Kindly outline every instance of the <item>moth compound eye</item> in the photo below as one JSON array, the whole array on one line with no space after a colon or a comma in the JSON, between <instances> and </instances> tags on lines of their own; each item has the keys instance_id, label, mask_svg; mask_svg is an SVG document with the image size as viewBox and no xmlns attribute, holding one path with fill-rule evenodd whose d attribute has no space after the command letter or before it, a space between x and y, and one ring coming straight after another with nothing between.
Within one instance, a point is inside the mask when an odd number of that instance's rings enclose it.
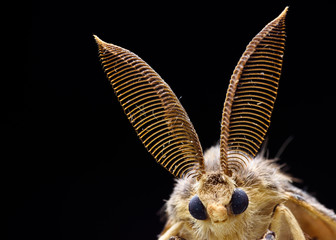
<instances>
[{"instance_id":1,"label":"moth compound eye","mask_svg":"<svg viewBox=\"0 0 336 240\"><path fill-rule=\"evenodd\" d=\"M200 220L204 220L207 219L207 215L206 210L203 204L197 195L196 195L190 200L189 205L189 211L192 216L196 219Z\"/></svg>"},{"instance_id":2,"label":"moth compound eye","mask_svg":"<svg viewBox=\"0 0 336 240\"><path fill-rule=\"evenodd\" d=\"M247 208L249 203L249 199L246 193L242 189L238 188L237 187L234 192L231 199L231 210L233 214L237 215L243 213Z\"/></svg>"}]
</instances>

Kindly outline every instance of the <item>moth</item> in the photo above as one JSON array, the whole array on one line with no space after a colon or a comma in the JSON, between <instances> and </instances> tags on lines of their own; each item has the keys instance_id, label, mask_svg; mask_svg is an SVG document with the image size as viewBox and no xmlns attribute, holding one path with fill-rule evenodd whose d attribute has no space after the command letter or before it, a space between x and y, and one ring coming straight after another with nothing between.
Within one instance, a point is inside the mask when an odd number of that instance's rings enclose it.
<instances>
[{"instance_id":1,"label":"moth","mask_svg":"<svg viewBox=\"0 0 336 240\"><path fill-rule=\"evenodd\" d=\"M292 178L282 172L280 166L273 160L267 159L259 152L270 124L270 120L277 93L283 60L285 45L285 19L288 10L287 6L281 14L263 28L248 45L232 74L227 92L222 114L220 140L218 144L203 152L198 136L185 110L172 90L150 66L134 53L115 45L107 43L94 36L99 48L99 54L102 65L118 99L126 115L143 144L156 161L176 177L177 181L170 198L164 206L167 219L164 229L159 236L159 240L177 239L192 240L222 240L291 239L298 240L305 239L336 240L336 216L334 212L326 208L312 196L292 185Z\"/></svg>"}]
</instances>

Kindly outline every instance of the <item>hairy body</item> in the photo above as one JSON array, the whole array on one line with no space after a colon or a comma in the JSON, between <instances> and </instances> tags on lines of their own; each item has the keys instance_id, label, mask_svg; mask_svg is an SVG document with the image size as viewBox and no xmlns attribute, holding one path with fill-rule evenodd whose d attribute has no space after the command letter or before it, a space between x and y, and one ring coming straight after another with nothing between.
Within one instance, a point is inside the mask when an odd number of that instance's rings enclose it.
<instances>
[{"instance_id":1,"label":"hairy body","mask_svg":"<svg viewBox=\"0 0 336 240\"><path fill-rule=\"evenodd\" d=\"M207 175L198 181L194 178L178 179L173 192L165 207L167 223L160 239L165 239L165 232L173 226L178 226L175 232L179 238L196 240L245 239L262 239L268 231L274 232L278 239L310 239L312 236L322 236L314 239L332 239L336 230L335 225L336 217L334 212L326 208L310 195L292 185L292 179L281 171L279 166L275 161L263 157L263 151L253 161L249 162L244 171L229 178L219 172L220 154L219 144L207 150L204 156ZM230 197L235 188L243 189L249 197L249 205L244 213L237 215L230 213ZM210 216L207 220L199 221L191 216L188 209L188 203L195 194L198 194ZM218 221L219 216L215 214L216 210L225 217ZM224 211L215 206L225 206ZM310 215L316 215L313 222ZM275 218L276 213L282 217ZM329 220L333 225L328 225ZM283 221L284 215L287 219ZM324 233L319 235L318 232Z\"/></svg>"},{"instance_id":2,"label":"hairy body","mask_svg":"<svg viewBox=\"0 0 336 240\"><path fill-rule=\"evenodd\" d=\"M288 186L291 182L291 178L280 172L280 167L272 160L267 160L260 156L251 161L239 175L233 175L230 179L218 171L220 162L220 150L218 145L206 151L204 156L207 175L198 181L194 178L190 178L178 179L174 190L171 197L166 204L166 212L168 219L167 224L167 228L178 223L180 224L179 237L187 239L206 239L210 240L225 239L260 239L270 226L272 219L273 212L278 205L285 203L288 197L285 193ZM224 213L226 216L218 221L215 212L224 210L219 209L219 205L229 208L232 193L235 188L240 188L244 190L249 197L249 205L247 209L243 214L237 215L230 214L230 210L225 208ZM215 216L201 222L191 216L188 210L188 204L190 200L196 193L210 213L212 209L212 213Z\"/></svg>"},{"instance_id":3,"label":"hairy body","mask_svg":"<svg viewBox=\"0 0 336 240\"><path fill-rule=\"evenodd\" d=\"M291 178L280 171L280 166L273 160L267 160L258 153L267 131L277 93L283 59L285 40L285 19L288 7L283 12L260 31L247 46L231 77L223 109L220 139L219 145L211 148L204 154L196 132L187 114L173 91L151 67L135 54L118 46L104 42L95 36L104 70L125 113L146 148L159 163L179 179L171 196L166 205L167 223L158 240L184 239L189 240L287 240L291 239L296 240L312 239L317 240L336 240L336 214L318 203L315 199L291 184Z\"/></svg>"}]
</instances>

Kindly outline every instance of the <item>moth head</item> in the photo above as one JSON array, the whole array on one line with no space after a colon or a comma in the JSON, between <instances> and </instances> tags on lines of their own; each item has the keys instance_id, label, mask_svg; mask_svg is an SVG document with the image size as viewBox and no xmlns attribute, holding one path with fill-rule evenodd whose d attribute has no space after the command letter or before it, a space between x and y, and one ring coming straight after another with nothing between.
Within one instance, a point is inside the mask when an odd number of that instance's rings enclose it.
<instances>
[{"instance_id":1,"label":"moth head","mask_svg":"<svg viewBox=\"0 0 336 240\"><path fill-rule=\"evenodd\" d=\"M160 164L176 177L190 185L189 190L181 189L177 186L177 194L173 194L171 198L171 213L175 215L175 219L190 219L201 228L210 223L216 233L226 231L216 225L227 224L228 229L234 228L233 222L240 221L246 216L252 217L254 198L249 190L236 185L234 176L239 175L254 158L259 150L270 124L270 120L277 94L284 52L285 36L285 18L287 11L287 7L280 15L264 27L250 42L233 72L227 92L222 115L220 141L216 168L207 168L198 136L185 110L176 96L169 86L151 67L135 54L118 46L104 42L95 36L99 49L100 57L107 76L125 113L143 144L156 160Z\"/></svg>"},{"instance_id":2,"label":"moth head","mask_svg":"<svg viewBox=\"0 0 336 240\"><path fill-rule=\"evenodd\" d=\"M165 81L145 62L135 54L118 46L104 42L95 36L98 45L100 57L103 67L118 99L126 115L143 144L156 161L178 178L181 184L177 184L167 206L167 211L172 219L184 219L204 233L212 232L222 239L240 223L252 218L255 208L256 198L252 190L237 184L235 177L245 171L250 162L254 159L260 148L270 124L270 120L277 94L284 52L285 36L285 18L287 11L287 7L280 15L264 27L250 42L238 63L231 77L224 104L221 125L220 141L217 159L217 163L211 167L207 166L198 136L185 110L174 93ZM180 53L175 53L178 58Z\"/></svg>"},{"instance_id":3,"label":"moth head","mask_svg":"<svg viewBox=\"0 0 336 240\"><path fill-rule=\"evenodd\" d=\"M232 178L224 174L218 172L216 173L208 173L202 176L202 177L197 184L197 189L195 194L190 199L188 206L189 213L194 218L198 220L206 220L212 223L224 223L232 216L240 215L248 208L249 202L249 198L246 192L241 188L236 187Z\"/></svg>"}]
</instances>

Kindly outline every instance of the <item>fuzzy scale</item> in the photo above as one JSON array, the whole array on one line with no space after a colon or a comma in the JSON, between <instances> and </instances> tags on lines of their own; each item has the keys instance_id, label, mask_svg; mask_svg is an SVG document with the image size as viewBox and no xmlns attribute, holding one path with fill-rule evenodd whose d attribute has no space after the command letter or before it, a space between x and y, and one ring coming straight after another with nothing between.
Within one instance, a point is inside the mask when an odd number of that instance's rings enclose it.
<instances>
[{"instance_id":1,"label":"fuzzy scale","mask_svg":"<svg viewBox=\"0 0 336 240\"><path fill-rule=\"evenodd\" d=\"M267 231L271 223L274 210L279 204L285 204L289 197L287 193L288 189L296 189L291 183L291 178L280 171L280 166L273 160L268 160L261 156L257 156L253 161L249 162L244 170L230 177L218 172L220 162L219 158L220 152L219 146L213 146L205 152L205 165L206 173L204 177L198 180L193 178L178 179L172 195L166 204L166 214L168 218L166 229L180 222L180 226L177 236L187 240L215 240L224 239L228 240L247 239L260 239ZM212 216L205 220L197 220L192 217L188 210L188 204L191 198L197 193L207 210L215 201L228 209L233 190L238 187L242 189L247 193L249 200L249 205L245 212L239 215L234 215L228 210L227 218L223 221L219 222L215 222ZM325 209L321 204L319 209Z\"/></svg>"},{"instance_id":2,"label":"fuzzy scale","mask_svg":"<svg viewBox=\"0 0 336 240\"><path fill-rule=\"evenodd\" d=\"M285 40L285 18L288 7L283 12L252 39L234 71L231 79L226 98L222 117L220 145L210 148L204 155L196 132L184 109L171 89L152 68L134 53L112 44L105 43L95 36L104 70L128 118L144 145L157 161L175 176L179 178L170 199L166 203L165 209L168 220L159 240L177 239L196 240L254 240L274 238L274 233L277 240L289 239L304 240L307 233L312 239L325 240L336 240L336 217L333 211L327 209L310 196L292 185L290 177L282 173L274 160L266 160L262 154L254 158L259 150L269 126L281 71ZM192 217L188 208L190 199L196 195L205 210L206 220L198 220ZM244 200L249 203L244 212L234 211L235 202L231 197L238 187L244 194Z\"/></svg>"}]
</instances>

